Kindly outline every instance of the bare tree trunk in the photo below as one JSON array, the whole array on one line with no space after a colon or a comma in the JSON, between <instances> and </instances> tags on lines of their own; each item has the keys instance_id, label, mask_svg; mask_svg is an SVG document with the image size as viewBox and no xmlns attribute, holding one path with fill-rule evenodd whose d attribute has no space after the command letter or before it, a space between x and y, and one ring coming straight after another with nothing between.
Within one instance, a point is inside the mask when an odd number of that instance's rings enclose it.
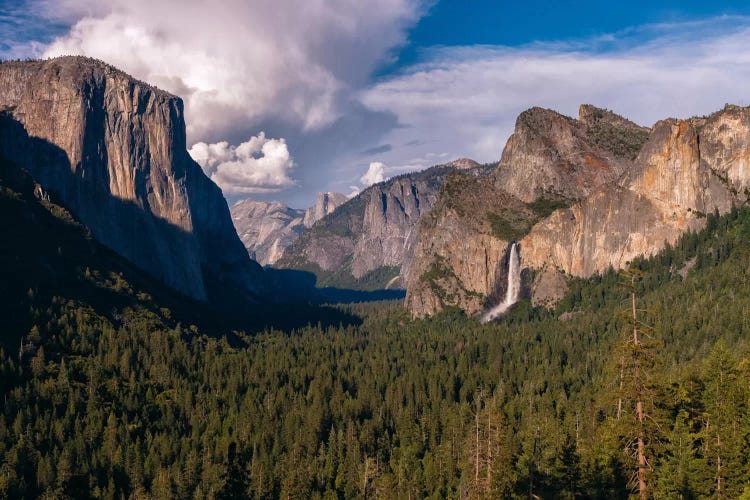
<instances>
[{"instance_id":1,"label":"bare tree trunk","mask_svg":"<svg viewBox=\"0 0 750 500\"><path fill-rule=\"evenodd\" d=\"M492 435L491 426L491 412L488 407L488 411L487 442L487 468L486 489L486 493L489 498L491 486L492 454L492 446L491 439Z\"/></svg>"},{"instance_id":2,"label":"bare tree trunk","mask_svg":"<svg viewBox=\"0 0 750 500\"><path fill-rule=\"evenodd\" d=\"M475 489L478 489L479 479L480 452L479 429L479 402L477 402L477 411L475 417L476 440L475 445L475 482Z\"/></svg>"},{"instance_id":3,"label":"bare tree trunk","mask_svg":"<svg viewBox=\"0 0 750 500\"><path fill-rule=\"evenodd\" d=\"M536 463L537 440L538 436L538 427L535 432L533 445L532 452L532 460L529 469L529 499L533 500L538 497L533 493L534 489L534 474Z\"/></svg>"},{"instance_id":4,"label":"bare tree trunk","mask_svg":"<svg viewBox=\"0 0 750 500\"><path fill-rule=\"evenodd\" d=\"M720 451L721 443L719 435L717 431L717 498L722 498L721 489L721 460Z\"/></svg>"},{"instance_id":5,"label":"bare tree trunk","mask_svg":"<svg viewBox=\"0 0 750 500\"><path fill-rule=\"evenodd\" d=\"M637 324L636 302L635 291L635 280L633 277L633 288L631 292L631 300L633 323L633 340L635 345L638 346L639 344Z\"/></svg>"},{"instance_id":6,"label":"bare tree trunk","mask_svg":"<svg viewBox=\"0 0 750 500\"><path fill-rule=\"evenodd\" d=\"M364 463L364 469L363 488L362 486L364 500L368 499L367 498L368 473L368 459L367 454L365 454Z\"/></svg>"},{"instance_id":7,"label":"bare tree trunk","mask_svg":"<svg viewBox=\"0 0 750 500\"><path fill-rule=\"evenodd\" d=\"M639 495L642 500L647 499L646 490L646 483L645 479L646 469L645 449L643 425L643 412L642 403L639 399L636 404L636 409L639 421L638 442L638 485Z\"/></svg>"},{"instance_id":8,"label":"bare tree trunk","mask_svg":"<svg viewBox=\"0 0 750 500\"><path fill-rule=\"evenodd\" d=\"M640 397L640 388L636 385L636 392L638 395L636 403L636 412L639 424L637 445L638 465L638 486L639 496L641 500L647 499L647 490L645 477L646 475L646 467L644 429L644 418L643 403ZM635 289L635 277L632 281L631 299L633 323L633 338L634 346L637 348L639 344L637 319ZM634 380L636 384L640 385L639 376L639 364L636 359L634 371Z\"/></svg>"},{"instance_id":9,"label":"bare tree trunk","mask_svg":"<svg viewBox=\"0 0 750 500\"><path fill-rule=\"evenodd\" d=\"M621 358L620 381L619 387L620 389L620 396L618 400L617 416L617 420L621 419L622 409L622 395L624 379L624 372L625 360L624 355Z\"/></svg>"}]
</instances>

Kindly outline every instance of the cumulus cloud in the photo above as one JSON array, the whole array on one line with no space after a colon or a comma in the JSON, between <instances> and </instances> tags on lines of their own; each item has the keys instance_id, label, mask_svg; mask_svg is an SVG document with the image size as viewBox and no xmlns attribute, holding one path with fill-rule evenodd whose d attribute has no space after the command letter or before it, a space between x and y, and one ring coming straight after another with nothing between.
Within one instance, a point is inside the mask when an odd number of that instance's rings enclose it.
<instances>
[{"instance_id":1,"label":"cumulus cloud","mask_svg":"<svg viewBox=\"0 0 750 500\"><path fill-rule=\"evenodd\" d=\"M363 185L368 186L385 181L385 171L386 167L383 163L379 162L371 162L366 173L360 177L360 181Z\"/></svg>"},{"instance_id":2,"label":"cumulus cloud","mask_svg":"<svg viewBox=\"0 0 750 500\"><path fill-rule=\"evenodd\" d=\"M206 174L227 194L268 193L277 192L294 184L289 175L294 163L284 139L270 139L263 132L235 147L225 141L211 144L199 142L192 146L189 152L195 161L200 164Z\"/></svg>"},{"instance_id":3,"label":"cumulus cloud","mask_svg":"<svg viewBox=\"0 0 750 500\"><path fill-rule=\"evenodd\" d=\"M721 19L700 23L653 26L632 32L570 43L538 44L516 48L487 46L436 48L428 51L424 61L391 78L380 81L361 93L361 99L370 109L395 113L402 127L393 130L380 141L402 145L380 156L387 164L405 164L418 157L420 165L436 164L428 156L439 148L451 157L468 156L481 162L497 161L518 114L531 106L548 107L576 117L578 104L589 103L609 108L646 126L669 116L684 117L713 112L727 103L749 104L746 83L750 77L750 20L743 18Z\"/></svg>"},{"instance_id":4,"label":"cumulus cloud","mask_svg":"<svg viewBox=\"0 0 750 500\"><path fill-rule=\"evenodd\" d=\"M257 123L269 119L280 120L305 130L317 130L332 123L345 112L351 91L362 87L376 67L391 57L391 50L405 41L405 29L416 21L423 9L418 0L377 0L373 2L354 0L223 0L219 5L208 2L173 0L154 1L150 0L61 0L47 4L48 15L75 19L69 32L53 41L43 55L81 54L100 58L144 80L180 95L185 99L189 139L193 141L225 136L237 123Z\"/></svg>"}]
</instances>

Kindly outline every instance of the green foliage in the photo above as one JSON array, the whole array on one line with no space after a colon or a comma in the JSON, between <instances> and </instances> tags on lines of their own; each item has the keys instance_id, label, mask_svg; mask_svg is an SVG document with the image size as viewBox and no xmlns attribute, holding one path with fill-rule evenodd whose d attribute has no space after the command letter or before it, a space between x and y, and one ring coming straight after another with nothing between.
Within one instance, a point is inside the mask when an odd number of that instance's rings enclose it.
<instances>
[{"instance_id":1,"label":"green foliage","mask_svg":"<svg viewBox=\"0 0 750 500\"><path fill-rule=\"evenodd\" d=\"M555 196L545 196L527 205L538 216L540 220L547 217L556 210L567 207L570 205L569 201Z\"/></svg>"},{"instance_id":2,"label":"green foliage","mask_svg":"<svg viewBox=\"0 0 750 500\"><path fill-rule=\"evenodd\" d=\"M527 234L536 221L536 219L531 219L525 214L514 211L500 212L502 213L488 212L486 215L492 231L493 236L501 240L508 241L517 241Z\"/></svg>"},{"instance_id":3,"label":"green foliage","mask_svg":"<svg viewBox=\"0 0 750 500\"><path fill-rule=\"evenodd\" d=\"M526 205L529 210L510 209L499 212L488 212L486 216L491 228L493 235L497 238L506 241L517 241L523 238L531 229L536 223L550 215L554 211L569 206L569 201L550 195L539 199Z\"/></svg>"},{"instance_id":4,"label":"green foliage","mask_svg":"<svg viewBox=\"0 0 750 500\"><path fill-rule=\"evenodd\" d=\"M453 311L459 301L458 293L466 297L473 296L481 299L481 295L476 292L466 289L460 279L455 274L443 256L436 255L431 263L430 267L420 278L421 281L431 288L433 292L440 302L442 309L447 312ZM446 290L445 282L449 282L454 290Z\"/></svg>"},{"instance_id":5,"label":"green foliage","mask_svg":"<svg viewBox=\"0 0 750 500\"><path fill-rule=\"evenodd\" d=\"M346 266L332 272L328 272L324 271L314 264L309 263L304 267L318 277L317 284L318 287L331 287L354 290L371 291L381 290L385 289L392 280L400 275L400 267L394 266L383 266L375 269L356 279L351 273L350 263L348 261Z\"/></svg>"},{"instance_id":6,"label":"green foliage","mask_svg":"<svg viewBox=\"0 0 750 500\"><path fill-rule=\"evenodd\" d=\"M634 125L628 126L619 126L610 122L605 117L605 111L601 110L596 110L591 118L591 122L587 130L589 137L593 143L606 150L611 151L617 156L634 160L647 140L649 135L648 129L643 129Z\"/></svg>"}]
</instances>

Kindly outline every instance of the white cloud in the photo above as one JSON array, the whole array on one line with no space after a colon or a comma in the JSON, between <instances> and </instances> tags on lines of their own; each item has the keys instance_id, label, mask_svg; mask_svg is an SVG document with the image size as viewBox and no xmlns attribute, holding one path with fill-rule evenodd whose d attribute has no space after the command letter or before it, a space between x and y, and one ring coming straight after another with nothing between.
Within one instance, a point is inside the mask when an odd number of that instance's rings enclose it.
<instances>
[{"instance_id":1,"label":"white cloud","mask_svg":"<svg viewBox=\"0 0 750 500\"><path fill-rule=\"evenodd\" d=\"M227 132L241 124L256 123L271 119L294 125L304 131L317 130L330 124L346 111L352 90L361 88L374 70L391 56L390 50L405 42L405 30L416 21L423 10L419 0L377 0L370 2L355 0L223 0L218 3L176 0L109 0L60 0L39 3L49 17L75 21L67 34L58 38L47 47L44 56L79 54L100 58L142 79L185 98L189 140L194 141L226 136Z\"/></svg>"},{"instance_id":2,"label":"white cloud","mask_svg":"<svg viewBox=\"0 0 750 500\"><path fill-rule=\"evenodd\" d=\"M750 78L750 22L744 18L701 23L654 26L643 30L650 38L637 40L631 36L620 44L617 36L573 43L539 44L517 48L480 46L470 47L436 48L428 52L424 61L391 78L379 82L361 93L361 99L370 109L395 113L403 126L393 130L380 141L403 145L381 155L381 160L389 164L415 163L424 165L440 163L437 158L426 156L437 151L448 151L450 159L465 155L481 162L497 161L520 112L532 106L548 107L576 117L578 104L589 103L608 108L647 126L669 116L686 117L715 111L728 102L750 105L747 83ZM602 43L608 44L605 50L597 50ZM597 45L596 51L586 48ZM426 161L414 162L415 157Z\"/></svg>"},{"instance_id":3,"label":"white cloud","mask_svg":"<svg viewBox=\"0 0 750 500\"><path fill-rule=\"evenodd\" d=\"M195 161L200 164L206 174L227 194L266 193L277 192L292 185L293 181L288 174L295 164L283 139L268 139L263 132L258 135L235 147L225 141L212 144L198 142L190 148L189 152Z\"/></svg>"},{"instance_id":4,"label":"white cloud","mask_svg":"<svg viewBox=\"0 0 750 500\"><path fill-rule=\"evenodd\" d=\"M363 185L368 186L385 181L385 170L386 168L384 164L380 162L371 162L366 173L360 177L360 181Z\"/></svg>"}]
</instances>

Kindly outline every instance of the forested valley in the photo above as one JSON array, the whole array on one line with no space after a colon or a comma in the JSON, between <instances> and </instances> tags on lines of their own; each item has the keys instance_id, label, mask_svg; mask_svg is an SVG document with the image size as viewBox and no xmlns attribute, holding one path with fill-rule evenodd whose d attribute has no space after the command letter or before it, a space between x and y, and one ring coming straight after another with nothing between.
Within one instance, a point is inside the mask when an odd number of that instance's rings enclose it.
<instances>
[{"instance_id":1,"label":"forested valley","mask_svg":"<svg viewBox=\"0 0 750 500\"><path fill-rule=\"evenodd\" d=\"M92 249L89 235L53 203L39 202L7 181L0 194L5 235L30 229L13 221L31 218L44 229L44 237L22 239L31 247L10 248L12 238L3 241L3 271L6 275L47 262L61 274L49 283L37 277L22 297L5 297L0 385L3 395L0 419L0 496L12 498L626 498L639 491L654 498L750 498L750 209L736 209L726 216L709 214L705 231L689 233L654 257L633 262L629 271L572 281L571 290L553 311L534 307L523 299L498 323L484 324L453 310L427 320L412 320L397 301L340 306L337 313L303 327L209 328L158 299ZM78 293L83 283L94 292Z\"/></svg>"}]
</instances>

